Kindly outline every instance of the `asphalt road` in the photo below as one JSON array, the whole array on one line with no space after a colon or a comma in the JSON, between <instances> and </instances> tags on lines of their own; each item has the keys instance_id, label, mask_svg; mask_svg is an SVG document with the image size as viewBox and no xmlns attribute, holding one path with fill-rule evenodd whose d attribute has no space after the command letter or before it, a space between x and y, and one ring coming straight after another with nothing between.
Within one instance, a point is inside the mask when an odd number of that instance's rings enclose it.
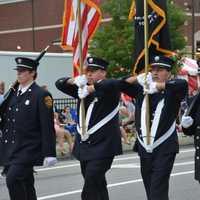
<instances>
[{"instance_id":1,"label":"asphalt road","mask_svg":"<svg viewBox=\"0 0 200 200\"><path fill-rule=\"evenodd\" d=\"M37 175L35 175L36 181L35 185L37 190L38 200L80 200L80 196L81 190L83 184L83 180L80 173L79 162L71 160L67 160L65 161L60 161L57 166L50 168L37 168ZM144 189L140 174L140 167L138 155L134 153L128 153L130 154L125 154L116 158L112 166L112 168L107 174L108 185L110 197L110 200L146 200L145 192ZM193 147L183 147L177 157L173 170L170 181L170 200L198 200L200 196L200 186L194 179L194 163L193 159L194 155L194 151ZM8 196L4 178L0 178L0 200L9 200Z\"/></svg>"}]
</instances>

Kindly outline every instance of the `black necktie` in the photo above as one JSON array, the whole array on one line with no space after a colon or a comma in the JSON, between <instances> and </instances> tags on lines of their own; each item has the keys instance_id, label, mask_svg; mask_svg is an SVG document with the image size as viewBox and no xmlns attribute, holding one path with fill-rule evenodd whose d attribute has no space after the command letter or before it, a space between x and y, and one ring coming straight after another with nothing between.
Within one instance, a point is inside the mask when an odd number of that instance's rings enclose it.
<instances>
[{"instance_id":1,"label":"black necktie","mask_svg":"<svg viewBox=\"0 0 200 200\"><path fill-rule=\"evenodd\" d=\"M18 90L17 96L19 96L23 93L22 92L21 90Z\"/></svg>"}]
</instances>

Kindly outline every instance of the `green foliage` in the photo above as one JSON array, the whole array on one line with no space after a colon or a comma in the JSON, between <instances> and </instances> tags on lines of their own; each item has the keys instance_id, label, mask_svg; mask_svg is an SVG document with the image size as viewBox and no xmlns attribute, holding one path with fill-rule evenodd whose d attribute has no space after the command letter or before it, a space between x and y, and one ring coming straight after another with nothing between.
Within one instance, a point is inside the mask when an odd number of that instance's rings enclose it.
<instances>
[{"instance_id":1,"label":"green foliage","mask_svg":"<svg viewBox=\"0 0 200 200\"><path fill-rule=\"evenodd\" d=\"M186 42L184 38L183 32L181 28L184 24L184 23L187 18L187 17L182 10L178 7L171 3L171 1L168 1L168 20L169 28L171 39L172 50L174 50L174 51L183 49L186 45Z\"/></svg>"},{"instance_id":2,"label":"green foliage","mask_svg":"<svg viewBox=\"0 0 200 200\"><path fill-rule=\"evenodd\" d=\"M172 55L172 60L173 60L175 64L173 66L172 70L172 74L177 75L183 65L183 60L184 56L182 52L178 50L176 52L175 50L173 57Z\"/></svg>"},{"instance_id":3,"label":"green foliage","mask_svg":"<svg viewBox=\"0 0 200 200\"><path fill-rule=\"evenodd\" d=\"M109 66L108 76L118 78L132 73L132 57L134 49L134 26L133 21L128 21L128 16L130 7L132 0L109 0L103 4L101 9L103 14L108 14L113 19L109 23L105 23L99 28L90 44L89 52L91 55L103 58L109 61L110 65ZM175 50L179 49L180 50L184 48L186 44L182 32L178 30L183 24L185 20L185 16L183 12L178 8L175 5L169 4L169 11L168 9L169 16L169 20L170 30L172 42L172 49Z\"/></svg>"}]
</instances>

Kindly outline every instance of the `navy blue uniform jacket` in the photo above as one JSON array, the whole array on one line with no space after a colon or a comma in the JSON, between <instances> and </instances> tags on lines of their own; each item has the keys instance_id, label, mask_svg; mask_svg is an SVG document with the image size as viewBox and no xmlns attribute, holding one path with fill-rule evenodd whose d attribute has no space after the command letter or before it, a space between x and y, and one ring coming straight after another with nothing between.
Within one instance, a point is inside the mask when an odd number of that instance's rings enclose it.
<instances>
[{"instance_id":1,"label":"navy blue uniform jacket","mask_svg":"<svg viewBox=\"0 0 200 200\"><path fill-rule=\"evenodd\" d=\"M119 125L118 112L112 119L103 126L97 130L94 134L90 135L89 139L83 142L81 138L79 133L76 134L75 145L73 151L74 156L81 161L86 160L90 160L101 159L115 156L122 153L121 136ZM86 113L89 106L95 98L96 100L95 105L94 105L89 123L88 130L96 124L105 117L117 107L119 103L121 84L120 86L121 81L115 80L103 80L94 84L95 92L87 96L84 100L85 107ZM77 91L78 87L74 85L67 83L67 78L61 78L56 83L56 87L63 92L75 98L78 98ZM78 103L77 107L79 112L80 99L78 99Z\"/></svg>"},{"instance_id":2,"label":"navy blue uniform jacket","mask_svg":"<svg viewBox=\"0 0 200 200\"><path fill-rule=\"evenodd\" d=\"M56 155L55 145L56 143L53 117L52 100L50 93L44 90L35 83L33 83L26 92L19 96L16 95L16 91L10 98L4 113L1 112L2 116L3 123L1 124L2 132L0 136L0 165L20 164L31 165L42 165L44 157L55 157Z\"/></svg>"}]
</instances>

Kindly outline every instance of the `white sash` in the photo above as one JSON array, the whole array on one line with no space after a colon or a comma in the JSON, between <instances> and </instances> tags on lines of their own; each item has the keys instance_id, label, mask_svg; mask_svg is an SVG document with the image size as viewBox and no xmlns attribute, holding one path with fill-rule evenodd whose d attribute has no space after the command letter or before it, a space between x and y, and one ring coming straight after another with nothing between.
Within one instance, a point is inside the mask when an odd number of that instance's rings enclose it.
<instances>
[{"instance_id":1,"label":"white sash","mask_svg":"<svg viewBox=\"0 0 200 200\"><path fill-rule=\"evenodd\" d=\"M140 138L137 133L137 136L138 140L143 147L144 148L145 148L148 153L152 153L153 152L153 148L154 149L157 147L166 140L172 135L176 127L176 121L174 121L170 128L167 130L167 132L158 139L151 145L150 146L150 147L146 145L145 144Z\"/></svg>"},{"instance_id":2,"label":"white sash","mask_svg":"<svg viewBox=\"0 0 200 200\"><path fill-rule=\"evenodd\" d=\"M158 104L155 111L154 116L152 123L151 130L150 129L151 137L150 143L151 144L147 145L147 139L146 141L147 136L145 119L146 111L146 106L145 99L144 99L142 104L141 113L141 130L143 141L138 137L138 139L141 145L145 148L147 152L151 153L153 150L155 148L161 144L163 142L169 137L170 137L175 129L175 121L172 125L164 135L159 138L154 142L160 119L161 114L164 104L164 99L161 100Z\"/></svg>"},{"instance_id":3,"label":"white sash","mask_svg":"<svg viewBox=\"0 0 200 200\"><path fill-rule=\"evenodd\" d=\"M94 133L103 126L107 123L118 113L119 109L119 105L110 113L100 121L88 130L88 127L91 116L95 103L98 101L96 97L94 100L95 101L92 101L88 108L86 116L86 133L83 135L79 126L77 124L77 129L79 134L81 135L81 140L83 141L85 141L90 137L88 136ZM79 116L81 120L81 116L79 114Z\"/></svg>"}]
</instances>

